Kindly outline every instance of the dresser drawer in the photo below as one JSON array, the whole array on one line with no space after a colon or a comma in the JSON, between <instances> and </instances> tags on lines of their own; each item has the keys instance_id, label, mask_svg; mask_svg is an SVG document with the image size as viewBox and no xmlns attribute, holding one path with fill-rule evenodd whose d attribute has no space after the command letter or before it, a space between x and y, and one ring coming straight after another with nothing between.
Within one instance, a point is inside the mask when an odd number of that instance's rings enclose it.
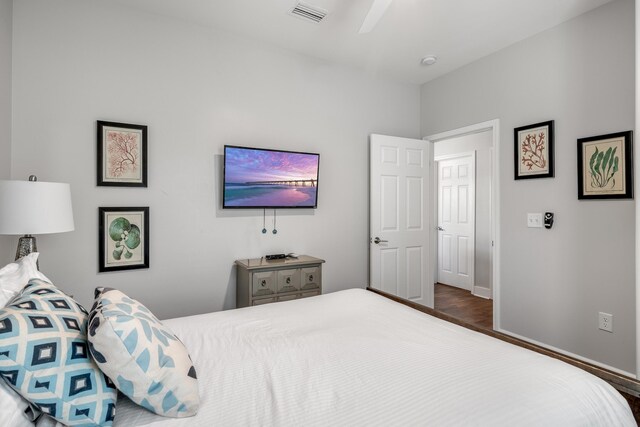
<instances>
[{"instance_id":1,"label":"dresser drawer","mask_svg":"<svg viewBox=\"0 0 640 427\"><path fill-rule=\"evenodd\" d=\"M298 298L299 296L298 294L295 294L291 295L281 296L277 297L277 301L285 301L294 300Z\"/></svg>"},{"instance_id":2,"label":"dresser drawer","mask_svg":"<svg viewBox=\"0 0 640 427\"><path fill-rule=\"evenodd\" d=\"M252 289L252 296L264 296L274 294L276 291L276 271L266 271L264 272L253 272Z\"/></svg>"},{"instance_id":3,"label":"dresser drawer","mask_svg":"<svg viewBox=\"0 0 640 427\"><path fill-rule=\"evenodd\" d=\"M286 270L277 270L277 293L296 291L300 289L300 269L290 269Z\"/></svg>"},{"instance_id":4,"label":"dresser drawer","mask_svg":"<svg viewBox=\"0 0 640 427\"><path fill-rule=\"evenodd\" d=\"M274 297L270 298L264 298L253 300L251 305L254 306L266 304L276 302L276 298Z\"/></svg>"},{"instance_id":5,"label":"dresser drawer","mask_svg":"<svg viewBox=\"0 0 640 427\"><path fill-rule=\"evenodd\" d=\"M321 271L319 266L315 266L313 267L301 268L302 281L301 288L303 290L312 289L316 289L320 288L321 278Z\"/></svg>"},{"instance_id":6,"label":"dresser drawer","mask_svg":"<svg viewBox=\"0 0 640 427\"><path fill-rule=\"evenodd\" d=\"M318 290L319 291L314 291L304 292L300 294L300 298L304 298L309 297L320 295L320 291Z\"/></svg>"}]
</instances>

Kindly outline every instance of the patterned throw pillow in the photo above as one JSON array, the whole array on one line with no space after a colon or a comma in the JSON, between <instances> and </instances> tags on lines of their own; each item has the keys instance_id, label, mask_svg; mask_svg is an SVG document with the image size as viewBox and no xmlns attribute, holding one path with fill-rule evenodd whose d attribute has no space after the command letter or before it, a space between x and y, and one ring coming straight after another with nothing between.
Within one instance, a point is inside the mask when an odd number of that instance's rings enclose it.
<instances>
[{"instance_id":1,"label":"patterned throw pillow","mask_svg":"<svg viewBox=\"0 0 640 427\"><path fill-rule=\"evenodd\" d=\"M151 313L146 307L117 290L106 288L96 288L96 300L89 316L89 334L90 351L101 370L113 380L117 388L134 402L159 415L171 417L187 417L195 414L200 406L196 373L189 355L182 342Z\"/></svg>"},{"instance_id":2,"label":"patterned throw pillow","mask_svg":"<svg viewBox=\"0 0 640 427\"><path fill-rule=\"evenodd\" d=\"M5 307L0 310L0 377L15 390L46 414L67 425L90 425L111 426L114 417L117 392L113 384L96 366L89 354L86 336L87 314L85 309L50 283L35 278Z\"/></svg>"},{"instance_id":3,"label":"patterned throw pillow","mask_svg":"<svg viewBox=\"0 0 640 427\"><path fill-rule=\"evenodd\" d=\"M0 308L4 307L11 300L27 285L30 279L35 278L50 282L45 275L38 270L37 261L39 253L33 252L8 265L0 269ZM16 427L25 426L33 427L33 418L39 414L34 413L33 408L24 398L13 390L0 379L0 426L12 426Z\"/></svg>"}]
</instances>

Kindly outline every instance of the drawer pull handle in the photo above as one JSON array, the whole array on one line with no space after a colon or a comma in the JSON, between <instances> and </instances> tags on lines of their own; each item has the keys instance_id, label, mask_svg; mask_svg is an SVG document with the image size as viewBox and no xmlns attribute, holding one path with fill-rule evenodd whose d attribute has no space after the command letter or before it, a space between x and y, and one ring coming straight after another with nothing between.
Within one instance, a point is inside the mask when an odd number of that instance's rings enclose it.
<instances>
[{"instance_id":1,"label":"drawer pull handle","mask_svg":"<svg viewBox=\"0 0 640 427\"><path fill-rule=\"evenodd\" d=\"M286 284L290 284L291 283L291 279L292 278L288 277L286 279Z\"/></svg>"},{"instance_id":2,"label":"drawer pull handle","mask_svg":"<svg viewBox=\"0 0 640 427\"><path fill-rule=\"evenodd\" d=\"M263 287L266 286L266 280L263 279L261 282L261 286Z\"/></svg>"},{"instance_id":3,"label":"drawer pull handle","mask_svg":"<svg viewBox=\"0 0 640 427\"><path fill-rule=\"evenodd\" d=\"M308 277L309 282L312 282L313 280L313 276L311 273Z\"/></svg>"}]
</instances>

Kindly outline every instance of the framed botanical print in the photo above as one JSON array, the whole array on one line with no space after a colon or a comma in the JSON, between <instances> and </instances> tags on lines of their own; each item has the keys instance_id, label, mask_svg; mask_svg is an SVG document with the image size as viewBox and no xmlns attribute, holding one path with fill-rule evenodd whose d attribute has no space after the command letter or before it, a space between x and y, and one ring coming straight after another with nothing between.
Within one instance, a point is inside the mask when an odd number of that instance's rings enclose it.
<instances>
[{"instance_id":1,"label":"framed botanical print","mask_svg":"<svg viewBox=\"0 0 640 427\"><path fill-rule=\"evenodd\" d=\"M547 121L530 125L519 127L514 129L514 165L515 169L514 180L553 177L554 173L554 121Z\"/></svg>"},{"instance_id":2,"label":"framed botanical print","mask_svg":"<svg viewBox=\"0 0 640 427\"><path fill-rule=\"evenodd\" d=\"M633 199L633 131L622 132L577 139L578 179L578 199Z\"/></svg>"},{"instance_id":3,"label":"framed botanical print","mask_svg":"<svg viewBox=\"0 0 640 427\"><path fill-rule=\"evenodd\" d=\"M135 269L149 268L149 207L99 207L99 272Z\"/></svg>"},{"instance_id":4,"label":"framed botanical print","mask_svg":"<svg viewBox=\"0 0 640 427\"><path fill-rule=\"evenodd\" d=\"M147 187L147 126L113 122L97 121L97 186Z\"/></svg>"}]
</instances>

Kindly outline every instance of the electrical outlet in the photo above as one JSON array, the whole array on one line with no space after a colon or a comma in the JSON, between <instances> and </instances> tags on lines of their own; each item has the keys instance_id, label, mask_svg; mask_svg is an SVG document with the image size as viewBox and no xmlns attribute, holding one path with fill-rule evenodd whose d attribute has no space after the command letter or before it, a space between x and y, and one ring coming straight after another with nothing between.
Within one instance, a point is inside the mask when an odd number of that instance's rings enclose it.
<instances>
[{"instance_id":1,"label":"electrical outlet","mask_svg":"<svg viewBox=\"0 0 640 427\"><path fill-rule=\"evenodd\" d=\"M599 312L599 329L609 332L613 332L613 315L607 313Z\"/></svg>"},{"instance_id":2,"label":"electrical outlet","mask_svg":"<svg viewBox=\"0 0 640 427\"><path fill-rule=\"evenodd\" d=\"M527 227L532 228L542 228L543 226L543 217L542 213L528 213L527 216Z\"/></svg>"}]
</instances>

